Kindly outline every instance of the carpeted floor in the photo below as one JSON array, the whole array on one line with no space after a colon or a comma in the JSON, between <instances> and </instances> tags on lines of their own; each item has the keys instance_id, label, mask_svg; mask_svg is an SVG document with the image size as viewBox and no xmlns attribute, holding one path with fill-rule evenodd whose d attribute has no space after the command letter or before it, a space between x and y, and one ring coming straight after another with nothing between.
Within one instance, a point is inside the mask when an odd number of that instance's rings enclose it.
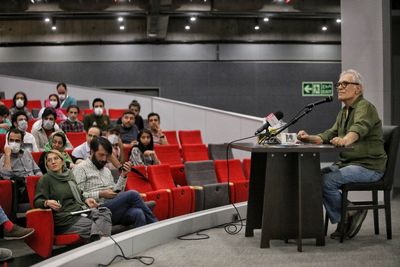
<instances>
[{"instance_id":1,"label":"carpeted floor","mask_svg":"<svg viewBox=\"0 0 400 267\"><path fill-rule=\"evenodd\" d=\"M355 267L360 266L364 267L371 266L378 267L391 266L400 267L400 195L392 201L392 222L393 240L387 240L383 211L380 211L380 235L374 235L372 214L370 210L359 233L354 239L346 241L342 244L327 237L325 247L315 247L315 240L304 240L302 253L297 252L296 241L292 240L287 244L278 240L271 241L271 249L260 249L260 231L256 231L254 237L248 239L244 235L244 228L238 235L229 235L222 228L203 231L211 237L205 240L189 241L175 240L167 244L155 247L140 254L156 258L153 267L164 266L227 266L231 267L240 266L338 266L343 267L348 266ZM136 260L115 262L112 266L145 266ZM330 225L329 234L333 231L334 226Z\"/></svg>"}]
</instances>

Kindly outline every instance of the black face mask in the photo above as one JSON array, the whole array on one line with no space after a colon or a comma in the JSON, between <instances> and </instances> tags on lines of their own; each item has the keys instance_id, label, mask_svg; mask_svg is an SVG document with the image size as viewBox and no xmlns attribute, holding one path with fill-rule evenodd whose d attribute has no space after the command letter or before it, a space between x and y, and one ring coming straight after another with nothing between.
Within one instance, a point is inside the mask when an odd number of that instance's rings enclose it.
<instances>
[{"instance_id":1,"label":"black face mask","mask_svg":"<svg viewBox=\"0 0 400 267\"><path fill-rule=\"evenodd\" d=\"M91 160L93 164L97 167L98 170L100 170L106 165L107 161L97 160L96 156L94 155L93 155Z\"/></svg>"}]
</instances>

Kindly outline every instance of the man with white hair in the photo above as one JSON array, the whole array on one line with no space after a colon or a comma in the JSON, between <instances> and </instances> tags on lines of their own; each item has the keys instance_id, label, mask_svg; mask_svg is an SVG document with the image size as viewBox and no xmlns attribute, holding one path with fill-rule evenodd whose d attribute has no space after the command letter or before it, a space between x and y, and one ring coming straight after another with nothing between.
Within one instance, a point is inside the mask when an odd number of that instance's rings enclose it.
<instances>
[{"instance_id":1,"label":"man with white hair","mask_svg":"<svg viewBox=\"0 0 400 267\"><path fill-rule=\"evenodd\" d=\"M341 202L342 198L340 189L343 184L365 182L371 182L378 181L383 176L386 166L387 156L384 149L384 145L382 123L379 117L375 106L363 97L363 88L361 75L356 71L351 69L342 72L339 81L336 85L338 94L338 98L344 105L340 111L333 126L324 132L317 135L309 135L303 130L299 131L298 135L298 139L302 141L319 144L328 143L341 147L352 146L353 150L340 153L339 161L333 165L322 169L323 187L323 200L328 216L333 224L340 223L341 217ZM367 213L367 209L357 211L349 211L347 215L348 216L347 225L344 226L346 238L353 238L359 231ZM339 225L335 232L331 234L331 238L335 239L340 238Z\"/></svg>"}]
</instances>

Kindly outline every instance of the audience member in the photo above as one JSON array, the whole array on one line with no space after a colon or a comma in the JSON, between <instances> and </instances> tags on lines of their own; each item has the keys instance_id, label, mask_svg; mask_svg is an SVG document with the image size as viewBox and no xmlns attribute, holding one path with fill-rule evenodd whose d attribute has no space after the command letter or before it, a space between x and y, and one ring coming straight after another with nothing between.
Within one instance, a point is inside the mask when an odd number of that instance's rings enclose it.
<instances>
[{"instance_id":1,"label":"audience member","mask_svg":"<svg viewBox=\"0 0 400 267\"><path fill-rule=\"evenodd\" d=\"M79 107L76 105L74 105L73 104L68 106L67 110L67 114L68 118L62 122L60 124L60 128L65 132L83 132L84 130L83 123L78 120L78 115L80 111Z\"/></svg>"},{"instance_id":2,"label":"audience member","mask_svg":"<svg viewBox=\"0 0 400 267\"><path fill-rule=\"evenodd\" d=\"M27 202L27 195L25 185L25 179L27 176L38 175L42 175L40 169L35 162L30 152L22 149L21 146L24 135L24 133L17 128L13 128L8 132L7 139L8 144L4 148L4 154L0 160L0 176L4 179L10 179L15 181L18 190L17 194L17 198L19 202L23 203Z\"/></svg>"},{"instance_id":3,"label":"audience member","mask_svg":"<svg viewBox=\"0 0 400 267\"><path fill-rule=\"evenodd\" d=\"M60 102L59 98L57 94L50 94L48 98L48 99L45 100L45 107L42 108L39 113L38 116L40 119L42 116L42 114L45 109L46 108L50 107L56 110L56 119L60 120L64 120L67 119L67 118L63 112L60 107Z\"/></svg>"},{"instance_id":4,"label":"audience member","mask_svg":"<svg viewBox=\"0 0 400 267\"><path fill-rule=\"evenodd\" d=\"M151 165L156 165L160 164L160 162L154 150L153 136L152 136L151 132L147 129L143 129L139 134L137 138L138 142L138 144L132 148L129 159L131 163L135 166L139 166L144 165L146 166Z\"/></svg>"},{"instance_id":5,"label":"audience member","mask_svg":"<svg viewBox=\"0 0 400 267\"><path fill-rule=\"evenodd\" d=\"M6 240L13 240L22 239L27 237L34 233L34 229L30 228L25 228L12 223L7 216L1 206L0 207L0 225L2 225L4 234L3 238ZM0 248L0 262L6 261L12 258L12 251L8 249L2 248Z\"/></svg>"},{"instance_id":6,"label":"audience member","mask_svg":"<svg viewBox=\"0 0 400 267\"><path fill-rule=\"evenodd\" d=\"M60 152L60 153L63 157L65 164L68 169L72 169L74 166L71 156L65 151L66 141L67 140L65 135L63 132L59 131L60 132L55 132L50 135L49 137L49 141L45 146L44 151L41 156L39 160L39 166L43 174L47 173L45 158L46 153L45 152L47 152L51 150L56 150Z\"/></svg>"},{"instance_id":7,"label":"audience member","mask_svg":"<svg viewBox=\"0 0 400 267\"><path fill-rule=\"evenodd\" d=\"M67 87L65 83L60 83L58 84L57 84L56 88L60 102L61 102L60 107L64 109L66 109L71 105L77 105L77 103L76 99L69 95L68 96L68 92Z\"/></svg>"},{"instance_id":8,"label":"audience member","mask_svg":"<svg viewBox=\"0 0 400 267\"><path fill-rule=\"evenodd\" d=\"M124 146L120 137L120 133L117 127L116 127L108 129L107 138L110 142L112 146L112 156L116 158L118 160L119 164L115 164L117 163L111 161L110 157L109 162L105 166L111 170L118 168L115 166L119 166L121 165L125 162L124 147Z\"/></svg>"},{"instance_id":9,"label":"audience member","mask_svg":"<svg viewBox=\"0 0 400 267\"><path fill-rule=\"evenodd\" d=\"M56 112L54 108L50 107L47 107L43 112L40 120L37 121L33 124L31 133L35 137L36 143L39 149L39 150L43 151L44 150L44 146L48 143L48 138L52 133L57 131L61 131L61 130L57 123L55 123L56 117ZM70 143L68 139L67 140L67 144L66 149L72 149L72 145Z\"/></svg>"},{"instance_id":10,"label":"audience member","mask_svg":"<svg viewBox=\"0 0 400 267\"><path fill-rule=\"evenodd\" d=\"M124 192L127 178L126 175L131 169L131 162L126 162L120 167L121 174L116 184L110 170L105 165L112 152L112 147L109 141L103 137L92 139L90 146L91 154L90 158L76 166L73 170L78 186L83 192L84 197L92 197L104 207L110 208L112 215L112 220L113 224L117 224L128 225L133 227L137 227L157 221L149 208L145 205L138 192L132 190Z\"/></svg>"},{"instance_id":11,"label":"audience member","mask_svg":"<svg viewBox=\"0 0 400 267\"><path fill-rule=\"evenodd\" d=\"M133 100L130 104L129 106L129 110L134 113L135 117L135 124L137 127L140 132L143 128L144 130L144 124L142 116L139 114L141 109L141 105L140 104L137 100Z\"/></svg>"},{"instance_id":12,"label":"audience member","mask_svg":"<svg viewBox=\"0 0 400 267\"><path fill-rule=\"evenodd\" d=\"M31 133L27 132L28 124L28 118L27 114L23 111L16 111L12 116L12 127L13 127L17 128L24 133L23 143L23 147L25 151L32 152L38 152L39 150L37 146L36 141L34 137Z\"/></svg>"},{"instance_id":13,"label":"audience member","mask_svg":"<svg viewBox=\"0 0 400 267\"><path fill-rule=\"evenodd\" d=\"M94 138L102 136L101 135L101 130L96 126L92 126L88 129L86 137L86 142L85 142L73 149L72 154L73 157L78 160L86 160L90 155L90 143ZM79 161L75 162L79 164Z\"/></svg>"},{"instance_id":14,"label":"audience member","mask_svg":"<svg viewBox=\"0 0 400 267\"><path fill-rule=\"evenodd\" d=\"M32 119L33 119L33 117L29 110L26 106L27 106L28 101L27 97L25 93L21 91L17 92L16 92L13 97L13 104L11 108L10 109L10 113L12 116L15 112L20 111L24 111L27 115L29 120Z\"/></svg>"},{"instance_id":15,"label":"audience member","mask_svg":"<svg viewBox=\"0 0 400 267\"><path fill-rule=\"evenodd\" d=\"M153 112L148 114L148 120L149 128L152 134L153 138L154 144L161 145L168 144L168 141L166 137L163 133L161 128L160 127L160 118L159 114Z\"/></svg>"},{"instance_id":16,"label":"audience member","mask_svg":"<svg viewBox=\"0 0 400 267\"><path fill-rule=\"evenodd\" d=\"M138 143L136 141L138 133L139 132L135 124L135 116L133 112L129 111L125 111L121 119L121 124L117 127L120 133L120 135L121 139L124 144L130 144L134 145Z\"/></svg>"},{"instance_id":17,"label":"audience member","mask_svg":"<svg viewBox=\"0 0 400 267\"><path fill-rule=\"evenodd\" d=\"M77 233L83 238L92 241L97 240L102 236L109 236L111 233L111 213L109 209L105 207L99 207L94 198L83 196L81 191L77 186L73 173L69 169L65 167L65 163L63 155L58 150L51 150L46 153L45 160L47 172L38 182L35 193L34 204L35 208L49 208L53 210L53 216L55 231L56 234L65 233ZM89 209L87 216L80 216L82 214L72 215L71 212Z\"/></svg>"},{"instance_id":18,"label":"audience member","mask_svg":"<svg viewBox=\"0 0 400 267\"><path fill-rule=\"evenodd\" d=\"M110 121L109 116L105 114L104 104L104 100L100 98L95 98L92 103L92 107L95 111L93 113L84 117L84 127L85 131L89 131L88 130L91 126L95 126L99 127L102 131L106 131L110 126Z\"/></svg>"},{"instance_id":19,"label":"audience member","mask_svg":"<svg viewBox=\"0 0 400 267\"><path fill-rule=\"evenodd\" d=\"M9 109L5 106L3 105L2 107L0 104L0 134L4 134L10 129L12 125L9 119L8 118L10 114Z\"/></svg>"}]
</instances>

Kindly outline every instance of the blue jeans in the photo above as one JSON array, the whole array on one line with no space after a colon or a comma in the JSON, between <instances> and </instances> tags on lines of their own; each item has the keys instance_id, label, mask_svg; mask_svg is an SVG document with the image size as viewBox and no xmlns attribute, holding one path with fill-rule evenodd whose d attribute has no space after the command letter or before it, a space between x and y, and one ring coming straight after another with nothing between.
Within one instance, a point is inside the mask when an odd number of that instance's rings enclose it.
<instances>
[{"instance_id":1,"label":"blue jeans","mask_svg":"<svg viewBox=\"0 0 400 267\"><path fill-rule=\"evenodd\" d=\"M7 216L1 206L0 207L0 225L9 220Z\"/></svg>"},{"instance_id":2,"label":"blue jeans","mask_svg":"<svg viewBox=\"0 0 400 267\"><path fill-rule=\"evenodd\" d=\"M335 164L330 166L322 169L323 187L323 203L331 223L335 224L341 221L341 207L342 195L340 191L340 187L344 184L358 182L373 182L377 181L382 177L384 173L379 171L371 170L361 166L353 165L346 166L339 169Z\"/></svg>"},{"instance_id":3,"label":"blue jeans","mask_svg":"<svg viewBox=\"0 0 400 267\"><path fill-rule=\"evenodd\" d=\"M119 224L136 227L142 226L151 223L156 222L157 220L151 211L143 201L141 197L138 192L133 190L123 192L119 193L116 197L105 202L105 203L101 205L110 209L112 213L112 224L114 225Z\"/></svg>"}]
</instances>

